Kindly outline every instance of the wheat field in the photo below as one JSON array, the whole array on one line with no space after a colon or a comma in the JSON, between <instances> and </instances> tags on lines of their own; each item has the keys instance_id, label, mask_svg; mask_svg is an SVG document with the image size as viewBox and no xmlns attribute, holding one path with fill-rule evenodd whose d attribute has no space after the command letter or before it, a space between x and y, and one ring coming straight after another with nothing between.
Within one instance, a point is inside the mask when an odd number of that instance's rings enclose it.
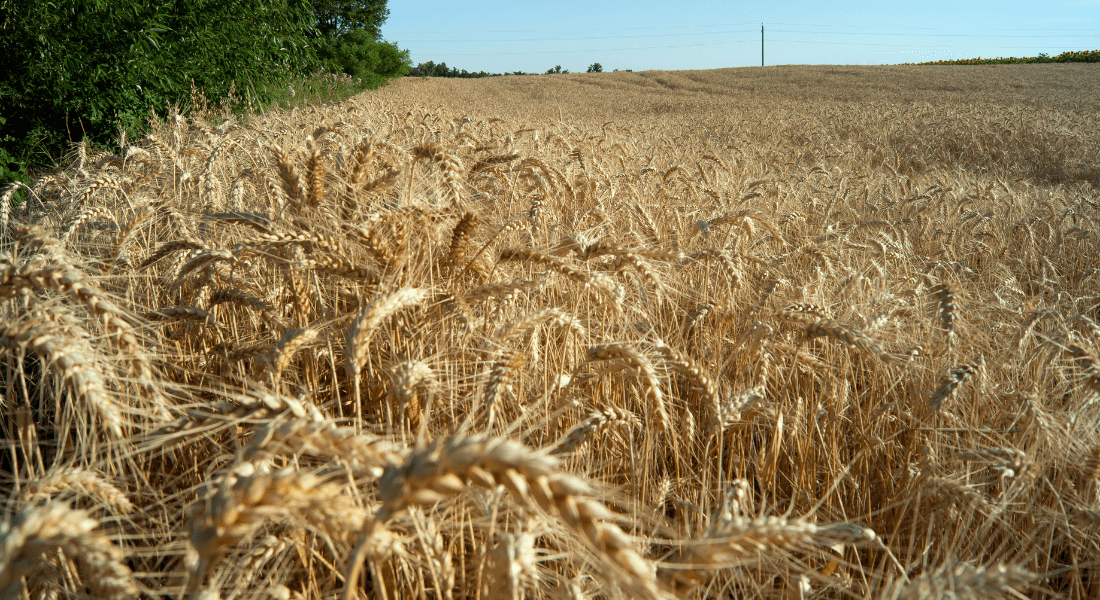
<instances>
[{"instance_id":1,"label":"wheat field","mask_svg":"<svg viewBox=\"0 0 1100 600\"><path fill-rule=\"evenodd\" d=\"M0 598L388 599L571 598L1094 598L1100 596L1100 279L1097 211L1100 206L1100 78L1092 64L971 67L798 67L442 80L405 79L346 102L225 119L215 112L170 113L148 136L94 157L80 144L59 171L37 179L25 204L10 208L17 185L4 191L0 227L4 519L0 527Z\"/></svg>"}]
</instances>

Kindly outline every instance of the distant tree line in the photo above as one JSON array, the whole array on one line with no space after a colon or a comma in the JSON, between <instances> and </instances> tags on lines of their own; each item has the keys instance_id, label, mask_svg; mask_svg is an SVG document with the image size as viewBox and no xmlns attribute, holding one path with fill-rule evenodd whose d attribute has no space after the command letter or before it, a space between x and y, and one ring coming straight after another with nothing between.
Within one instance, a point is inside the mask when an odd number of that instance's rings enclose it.
<instances>
[{"instance_id":1,"label":"distant tree line","mask_svg":"<svg viewBox=\"0 0 1100 600\"><path fill-rule=\"evenodd\" d=\"M452 68L448 68L445 62L437 64L432 61L427 61L409 69L407 73L408 76L427 77L468 78L478 78L496 76L502 75L498 73L490 73L485 71L471 72L464 69ZM523 74L525 73L516 72L511 74Z\"/></svg>"},{"instance_id":2,"label":"distant tree line","mask_svg":"<svg viewBox=\"0 0 1100 600\"><path fill-rule=\"evenodd\" d=\"M507 75L533 75L538 74L519 71L500 73L492 73L484 71L470 72L464 69L448 68L445 62L437 64L431 61L421 63L409 69L407 76L426 77L473 78L489 77ZM570 74L569 70L557 65L547 70L544 74ZM591 73L604 72L601 64L597 62L589 66L586 72Z\"/></svg>"},{"instance_id":3,"label":"distant tree line","mask_svg":"<svg viewBox=\"0 0 1100 600\"><path fill-rule=\"evenodd\" d=\"M1014 64L1083 62L1087 63L1100 62L1100 50L1090 51L1067 51L1053 57L1046 53L1041 53L1035 57L1023 57L973 58L969 59L947 60L919 63L923 65L965 65L988 64Z\"/></svg>"}]
</instances>

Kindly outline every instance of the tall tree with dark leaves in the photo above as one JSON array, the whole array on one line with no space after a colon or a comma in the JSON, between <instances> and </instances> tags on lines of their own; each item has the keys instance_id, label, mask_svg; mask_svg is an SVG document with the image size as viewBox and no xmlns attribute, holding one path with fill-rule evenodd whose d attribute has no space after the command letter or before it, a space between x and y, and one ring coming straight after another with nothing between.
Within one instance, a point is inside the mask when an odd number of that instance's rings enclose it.
<instances>
[{"instance_id":1,"label":"tall tree with dark leaves","mask_svg":"<svg viewBox=\"0 0 1100 600\"><path fill-rule=\"evenodd\" d=\"M389 15L387 0L313 0L313 11L316 17L316 27L319 33L330 38L338 38L351 31L359 29L366 31L375 41L381 38L381 27Z\"/></svg>"}]
</instances>

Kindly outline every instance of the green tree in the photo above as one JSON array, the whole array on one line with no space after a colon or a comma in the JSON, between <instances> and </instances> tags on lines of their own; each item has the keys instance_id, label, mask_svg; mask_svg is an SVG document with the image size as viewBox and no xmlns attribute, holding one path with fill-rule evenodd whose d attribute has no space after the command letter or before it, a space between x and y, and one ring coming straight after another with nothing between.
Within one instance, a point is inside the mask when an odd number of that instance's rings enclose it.
<instances>
[{"instance_id":1,"label":"green tree","mask_svg":"<svg viewBox=\"0 0 1100 600\"><path fill-rule=\"evenodd\" d=\"M326 69L335 72L342 72L352 77L360 79L366 87L375 87L390 78L403 76L409 72L411 63L408 51L399 49L396 44L375 39L365 29L357 29L348 32L336 39L319 47L319 55Z\"/></svg>"},{"instance_id":2,"label":"green tree","mask_svg":"<svg viewBox=\"0 0 1100 600\"><path fill-rule=\"evenodd\" d=\"M387 0L312 0L313 12L316 18L316 28L321 35L331 39L340 37L353 30L363 30L375 40L379 40L381 36L380 28L389 15Z\"/></svg>"},{"instance_id":3,"label":"green tree","mask_svg":"<svg viewBox=\"0 0 1100 600\"><path fill-rule=\"evenodd\" d=\"M603 71L603 67L600 63L596 62L589 66L586 72L591 73L599 73Z\"/></svg>"},{"instance_id":4,"label":"green tree","mask_svg":"<svg viewBox=\"0 0 1100 600\"><path fill-rule=\"evenodd\" d=\"M212 0L68 0L6 0L0 4L0 119L0 143L16 161L44 163L47 155L56 156L67 150L67 142L89 137L101 143L115 138L120 127L137 130L151 109L188 98L192 85L204 90L208 97L222 98L233 88L263 90L266 85L316 68L318 64L311 38L314 34L313 6L309 0L237 0L231 3Z\"/></svg>"}]
</instances>

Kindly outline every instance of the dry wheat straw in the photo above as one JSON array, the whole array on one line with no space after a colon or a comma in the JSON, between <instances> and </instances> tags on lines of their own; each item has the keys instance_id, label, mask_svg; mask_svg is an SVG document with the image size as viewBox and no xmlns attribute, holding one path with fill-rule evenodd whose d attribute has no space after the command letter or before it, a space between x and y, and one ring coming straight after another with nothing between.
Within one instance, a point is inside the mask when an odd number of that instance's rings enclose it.
<instances>
[{"instance_id":1,"label":"dry wheat straw","mask_svg":"<svg viewBox=\"0 0 1100 600\"><path fill-rule=\"evenodd\" d=\"M348 377L352 379L357 405L357 411L360 410L359 376L368 359L370 337L382 322L401 309L421 302L427 298L429 294L427 290L420 288L404 287L378 296L360 310L348 329L346 339L346 349L347 357L345 367ZM361 424L361 414L357 414L357 421Z\"/></svg>"},{"instance_id":2,"label":"dry wheat straw","mask_svg":"<svg viewBox=\"0 0 1100 600\"><path fill-rule=\"evenodd\" d=\"M45 364L57 379L66 384L73 392L74 396L85 404L115 439L122 438L124 421L121 409L109 392L103 376L104 365L96 360L97 355L88 342L88 333L73 322L60 322L57 316L43 312L32 313L30 320L0 328L0 346L29 350L42 358Z\"/></svg>"},{"instance_id":3,"label":"dry wheat straw","mask_svg":"<svg viewBox=\"0 0 1100 600\"><path fill-rule=\"evenodd\" d=\"M383 503L382 514L395 514L412 505L434 502L461 491L469 484L491 489L504 486L517 502L541 509L561 520L608 559L623 574L616 582L638 596L650 598L664 598L668 596L658 587L652 567L634 550L632 540L616 526L608 522L613 516L602 504L588 498L594 492L583 480L558 472L555 459L508 440L452 437L413 452L401 466L387 469L379 483L379 496ZM355 581L359 565L353 561L348 579Z\"/></svg>"},{"instance_id":4,"label":"dry wheat straw","mask_svg":"<svg viewBox=\"0 0 1100 600\"><path fill-rule=\"evenodd\" d=\"M0 523L0 595L7 598L21 596L22 578L33 573L35 567L45 562L46 558L59 552L78 566L84 584L89 586L94 597L108 600L134 598L139 594L129 568L123 562L123 553L104 535L96 531L100 523L82 511L73 510L61 504L50 504L43 507L27 509L14 518Z\"/></svg>"},{"instance_id":5,"label":"dry wheat straw","mask_svg":"<svg viewBox=\"0 0 1100 600\"><path fill-rule=\"evenodd\" d=\"M26 482L21 495L33 501L41 497L49 498L67 491L74 490L99 501L112 510L121 514L131 513L135 507L125 493L99 473L77 468L60 471L44 478Z\"/></svg>"},{"instance_id":6,"label":"dry wheat straw","mask_svg":"<svg viewBox=\"0 0 1100 600\"><path fill-rule=\"evenodd\" d=\"M333 539L342 539L347 533L361 528L367 514L344 493L344 484L326 481L314 474L287 469L271 473L263 473L250 463L243 463L219 485L218 489L195 505L190 520L190 551L194 553L187 561L191 564L188 587L192 592L202 586L206 574L220 563L226 551L252 533L255 528L269 518L290 516L320 527Z\"/></svg>"},{"instance_id":7,"label":"dry wheat straw","mask_svg":"<svg viewBox=\"0 0 1100 600\"><path fill-rule=\"evenodd\" d=\"M658 379L656 370L650 360L633 346L626 343L614 343L594 346L588 349L585 358L585 362L610 361L621 361L639 373L645 385L646 392L645 397L650 400L650 420L655 423L665 435L672 435L672 425L670 416L667 409L661 385Z\"/></svg>"},{"instance_id":8,"label":"dry wheat straw","mask_svg":"<svg viewBox=\"0 0 1100 600\"><path fill-rule=\"evenodd\" d=\"M134 595L131 567L149 597L335 597L434 598L727 597L1089 597L1095 594L1099 480L1097 270L1096 131L1059 115L1087 109L1097 85L1069 65L1057 66L1076 94L1044 93L1042 106L1017 102L1040 84L1030 71L930 72L916 84L906 66L876 75L886 86L831 85L861 76L798 66L755 79L750 102L732 72L636 73L449 81L406 80L344 102L262 111L241 124L206 125L216 114L197 88L187 119L174 110L120 156L77 145L63 168L36 179L24 206L13 206L17 183L0 193L0 387L6 392L7 511L65 522L69 513L42 502L68 501L95 511L122 553L97 544L107 538L37 518L49 541L4 566L1 595L37 599ZM75 550L120 566L118 587L106 591ZM979 101L960 104L936 90L942 84ZM540 448L474 435L504 432ZM792 105L789 89L826 91ZM929 101L913 105L887 96L913 92ZM537 98L570 98L559 111ZM977 375L981 388L958 403ZM879 543L867 526L890 531Z\"/></svg>"}]
</instances>

